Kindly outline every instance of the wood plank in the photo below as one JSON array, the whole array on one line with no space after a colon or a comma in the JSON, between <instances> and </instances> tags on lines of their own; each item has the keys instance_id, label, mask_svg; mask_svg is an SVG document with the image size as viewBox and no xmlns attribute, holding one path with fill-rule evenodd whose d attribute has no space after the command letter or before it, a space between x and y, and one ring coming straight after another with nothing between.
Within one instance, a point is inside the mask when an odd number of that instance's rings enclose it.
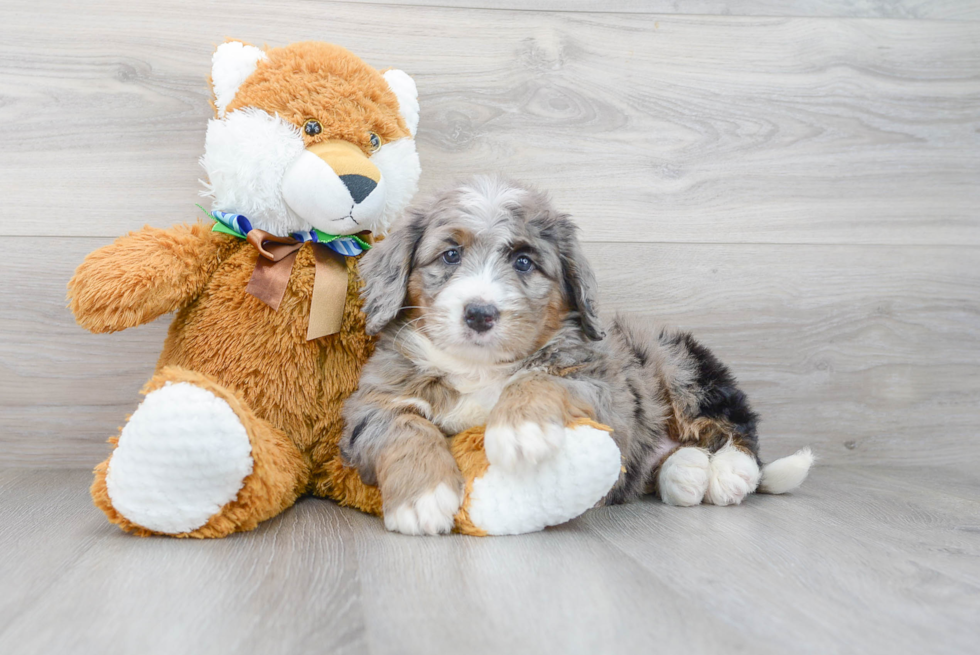
<instances>
[{"instance_id":1,"label":"wood plank","mask_svg":"<svg viewBox=\"0 0 980 655\"><path fill-rule=\"evenodd\" d=\"M534 647L535 652L596 653L608 648L637 650L654 641L670 652L773 652L748 642L736 630L677 597L667 608L657 605L672 592L627 559L616 556L602 541L583 532L544 533L505 539L477 539L458 536L429 539L387 534L378 519L311 498L250 533L213 541L141 539L121 534L90 506L79 523L100 536L99 542L62 567L51 567L45 558L35 559L19 535L31 525L18 526L36 509L65 512L59 497L83 498L88 478L80 472L33 472L3 474L11 483L0 487L4 515L0 559L21 576L10 579L9 611L1 613L0 650L6 653L79 652L124 653L174 653L193 645L195 652L261 652L490 653ZM59 522L47 522L46 549L73 553L77 548L74 531L58 531ZM40 590L28 584L26 577L51 577ZM33 501L9 503L10 495Z\"/></svg>"},{"instance_id":2,"label":"wood plank","mask_svg":"<svg viewBox=\"0 0 980 655\"><path fill-rule=\"evenodd\" d=\"M754 496L738 508L704 506L677 511L651 500L625 506L596 510L579 519L593 532L675 588L685 590L689 598L704 603L709 614L721 616L758 640L784 652L973 653L979 634L974 620L980 605L979 565L980 545L975 535L958 529L965 523L975 527L978 506L974 501L953 511L938 498L912 493L899 478L869 477L863 468L821 468L792 496Z\"/></svg>"},{"instance_id":3,"label":"wood plank","mask_svg":"<svg viewBox=\"0 0 980 655\"><path fill-rule=\"evenodd\" d=\"M85 471L57 470L0 470L0 560L0 635L18 620L25 608L34 602L71 569L90 550L115 532L92 503L87 491L92 475ZM23 652L16 649L0 649L8 653Z\"/></svg>"},{"instance_id":4,"label":"wood plank","mask_svg":"<svg viewBox=\"0 0 980 655\"><path fill-rule=\"evenodd\" d=\"M398 65L416 76L424 106L419 141L426 190L460 175L497 169L552 189L561 206L578 216L590 241L936 244L980 244L980 22L709 17L509 11L329 3L270 0L237 4L179 2L149 6L115 0L66 6L41 2L5 3L0 10L0 94L4 94L0 194L5 202L0 235L115 235L146 223L164 225L196 215L198 164L208 112L205 78L212 45L229 35L274 45L311 37L343 43L377 66ZM35 28L38 13L46 15L44 31Z\"/></svg>"},{"instance_id":5,"label":"wood plank","mask_svg":"<svg viewBox=\"0 0 980 655\"><path fill-rule=\"evenodd\" d=\"M561 653L578 654L648 652L652 643L663 653L728 653L773 652L768 645L744 640L738 627L704 613L699 603L693 603L573 523L562 530L512 537L483 539L457 536L423 539L386 534L379 520L352 512L349 517L357 543L361 591L372 653Z\"/></svg>"},{"instance_id":6,"label":"wood plank","mask_svg":"<svg viewBox=\"0 0 980 655\"><path fill-rule=\"evenodd\" d=\"M260 526L254 533L207 541L131 537L109 524L87 498L88 475L77 472L60 482L51 474L32 474L34 498L31 507L19 506L3 523L2 559L22 575L10 581L12 621L0 622L0 652L21 654L59 652L120 654L193 652L204 653L295 653L304 652L365 653L364 618L361 613L355 554L341 508L322 500L304 501L292 510ZM30 521L30 510L58 510L57 500L38 493L46 486L89 503L84 516L84 530L102 536L98 542L57 572L35 554L32 544L15 539L19 530L13 520ZM46 548L70 553L76 550L72 530L47 535ZM51 577L46 587L36 591L28 582L30 575ZM52 533L61 523L50 523Z\"/></svg>"},{"instance_id":7,"label":"wood plank","mask_svg":"<svg viewBox=\"0 0 980 655\"><path fill-rule=\"evenodd\" d=\"M425 0L421 3L414 0L353 0L359 3L386 5L430 6L481 9L606 13L753 16L829 17L949 20L980 20L980 6L971 0L710 0L610 0L600 3L590 0L501 0L495 3L488 0Z\"/></svg>"},{"instance_id":8,"label":"wood plank","mask_svg":"<svg viewBox=\"0 0 980 655\"><path fill-rule=\"evenodd\" d=\"M980 444L976 430L980 388L980 326L976 299L980 293L976 248L669 244L586 244L587 253L598 272L603 310L635 312L655 323L689 328L735 370L763 418L763 454L768 460L810 444L828 461L970 467L980 464ZM73 238L26 239L7 238L6 284L0 287L0 335L0 464L8 466L94 466L108 452L104 442L137 405L137 391L151 374L165 335L166 320L115 335L91 335L78 328L64 305L63 285L86 253L106 240Z\"/></svg>"},{"instance_id":9,"label":"wood plank","mask_svg":"<svg viewBox=\"0 0 980 655\"><path fill-rule=\"evenodd\" d=\"M979 502L944 493L946 471L919 469L921 486L908 486L905 473L912 469L819 466L801 489L788 496L752 496L740 507L671 508L653 500L599 509L561 527L521 537L477 538L457 536L418 538L386 533L378 519L316 499L308 499L252 532L212 541L135 538L109 525L87 499L87 471L0 471L0 652L22 655L57 652L142 653L204 652L267 653L557 653L636 652L681 653L972 653L979 634L974 619L980 608Z\"/></svg>"}]
</instances>

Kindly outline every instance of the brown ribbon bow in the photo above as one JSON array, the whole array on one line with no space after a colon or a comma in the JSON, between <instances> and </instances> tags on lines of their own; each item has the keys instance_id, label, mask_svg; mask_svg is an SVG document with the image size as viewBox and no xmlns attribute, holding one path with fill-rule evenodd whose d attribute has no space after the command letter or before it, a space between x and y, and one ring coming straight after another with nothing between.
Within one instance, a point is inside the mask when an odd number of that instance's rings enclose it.
<instances>
[{"instance_id":1,"label":"brown ribbon bow","mask_svg":"<svg viewBox=\"0 0 980 655\"><path fill-rule=\"evenodd\" d=\"M315 275L310 307L307 341L339 332L342 326L348 281L347 267L343 256L322 244L312 243L315 262ZM259 254L253 273L246 288L246 292L278 311L288 283L296 256L303 243L289 237L280 237L258 229L252 229L246 236L247 241L255 247Z\"/></svg>"}]
</instances>

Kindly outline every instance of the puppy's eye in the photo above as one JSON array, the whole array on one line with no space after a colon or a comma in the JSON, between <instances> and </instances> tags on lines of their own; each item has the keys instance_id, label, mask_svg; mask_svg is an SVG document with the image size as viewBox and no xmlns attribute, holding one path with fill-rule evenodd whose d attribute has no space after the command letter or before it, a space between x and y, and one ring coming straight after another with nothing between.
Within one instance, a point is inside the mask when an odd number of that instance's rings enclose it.
<instances>
[{"instance_id":1,"label":"puppy's eye","mask_svg":"<svg viewBox=\"0 0 980 655\"><path fill-rule=\"evenodd\" d=\"M381 140L379 136L375 133L371 132L369 136L370 146L372 152L379 150L381 146Z\"/></svg>"},{"instance_id":2,"label":"puppy's eye","mask_svg":"<svg viewBox=\"0 0 980 655\"><path fill-rule=\"evenodd\" d=\"M443 253L442 258L445 263L452 265L458 264L461 259L461 255L459 250L454 248L448 250Z\"/></svg>"},{"instance_id":3,"label":"puppy's eye","mask_svg":"<svg viewBox=\"0 0 980 655\"><path fill-rule=\"evenodd\" d=\"M514 261L513 265L516 270L520 272L527 272L531 270L534 265L532 261L527 255L522 255L517 257Z\"/></svg>"},{"instance_id":4,"label":"puppy's eye","mask_svg":"<svg viewBox=\"0 0 980 655\"><path fill-rule=\"evenodd\" d=\"M304 126L304 131L307 135L312 137L318 135L322 132L322 126L318 121L314 120L308 120Z\"/></svg>"}]
</instances>

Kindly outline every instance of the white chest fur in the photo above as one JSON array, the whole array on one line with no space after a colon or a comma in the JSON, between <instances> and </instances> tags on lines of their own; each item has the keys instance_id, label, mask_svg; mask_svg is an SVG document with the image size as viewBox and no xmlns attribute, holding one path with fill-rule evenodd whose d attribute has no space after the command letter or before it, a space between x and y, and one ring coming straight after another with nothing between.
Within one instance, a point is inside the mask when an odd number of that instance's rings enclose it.
<instances>
[{"instance_id":1,"label":"white chest fur","mask_svg":"<svg viewBox=\"0 0 980 655\"><path fill-rule=\"evenodd\" d=\"M508 376L502 376L483 380L482 384L471 386L467 379L462 385L456 386L459 396L457 403L451 410L441 415L433 417L433 421L441 428L447 432L453 433L460 432L469 428L485 424L491 410L496 404L505 385Z\"/></svg>"},{"instance_id":2,"label":"white chest fur","mask_svg":"<svg viewBox=\"0 0 980 655\"><path fill-rule=\"evenodd\" d=\"M459 398L449 410L430 416L430 420L448 433L454 433L485 424L491 411L496 404L505 386L511 379L514 373L512 364L486 364L460 358L438 349L427 339L419 335L413 345L413 358L419 367L440 374L447 385L457 392Z\"/></svg>"}]
</instances>

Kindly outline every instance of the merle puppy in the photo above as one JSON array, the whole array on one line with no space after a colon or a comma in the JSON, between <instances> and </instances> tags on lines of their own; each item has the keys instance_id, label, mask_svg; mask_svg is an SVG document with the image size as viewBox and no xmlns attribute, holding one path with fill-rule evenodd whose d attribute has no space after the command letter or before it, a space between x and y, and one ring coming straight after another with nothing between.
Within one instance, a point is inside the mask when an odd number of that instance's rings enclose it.
<instances>
[{"instance_id":1,"label":"merle puppy","mask_svg":"<svg viewBox=\"0 0 980 655\"><path fill-rule=\"evenodd\" d=\"M411 534L449 532L462 498L464 482L447 446L447 437L471 427L486 424L485 451L490 463L508 468L533 467L561 447L566 423L584 415L611 427L624 460L624 472L603 502L622 503L651 492L670 505L736 504L758 488L773 494L787 491L801 484L813 459L807 450L760 468L755 415L728 369L686 332L653 329L622 315L605 326L595 311L596 282L568 217L555 210L545 194L502 178L478 177L441 193L412 210L389 235L360 261L368 333L380 334L375 353L363 369L359 390L346 402L342 453L368 483L380 485L387 528Z\"/></svg>"}]
</instances>

